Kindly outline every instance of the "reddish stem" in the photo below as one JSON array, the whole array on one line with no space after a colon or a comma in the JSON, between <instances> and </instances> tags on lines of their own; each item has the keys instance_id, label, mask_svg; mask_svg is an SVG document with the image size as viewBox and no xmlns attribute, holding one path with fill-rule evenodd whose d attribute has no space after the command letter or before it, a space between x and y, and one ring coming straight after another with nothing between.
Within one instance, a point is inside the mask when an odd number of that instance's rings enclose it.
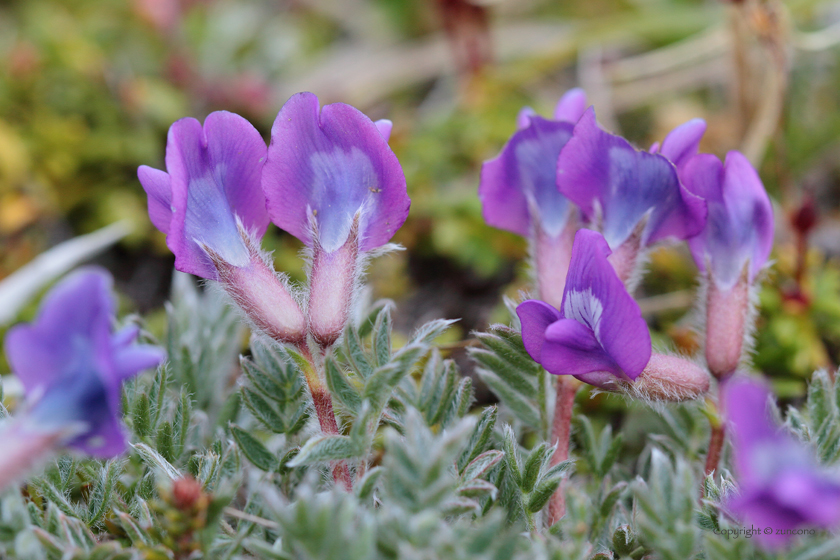
<instances>
[{"instance_id":1,"label":"reddish stem","mask_svg":"<svg viewBox=\"0 0 840 560\"><path fill-rule=\"evenodd\" d=\"M566 376L558 376L557 382L555 408L552 426L552 440L558 444L550 464L553 467L569 458L571 427L571 421L575 396L580 384L577 380ZM566 508L565 501L564 485L562 482L549 501L547 524L549 528L565 515Z\"/></svg>"},{"instance_id":2,"label":"reddish stem","mask_svg":"<svg viewBox=\"0 0 840 560\"><path fill-rule=\"evenodd\" d=\"M709 447L704 470L706 477L716 471L719 463L722 450L725 439L725 429L723 424L715 425L711 425L711 433Z\"/></svg>"},{"instance_id":3,"label":"reddish stem","mask_svg":"<svg viewBox=\"0 0 840 560\"><path fill-rule=\"evenodd\" d=\"M318 386L314 387L310 385L315 410L322 430L325 434L336 435L340 435L333 408L330 393L322 386ZM352 483L348 466L345 461L333 461L332 466L333 476L336 483L341 483L347 491L352 490Z\"/></svg>"}]
</instances>

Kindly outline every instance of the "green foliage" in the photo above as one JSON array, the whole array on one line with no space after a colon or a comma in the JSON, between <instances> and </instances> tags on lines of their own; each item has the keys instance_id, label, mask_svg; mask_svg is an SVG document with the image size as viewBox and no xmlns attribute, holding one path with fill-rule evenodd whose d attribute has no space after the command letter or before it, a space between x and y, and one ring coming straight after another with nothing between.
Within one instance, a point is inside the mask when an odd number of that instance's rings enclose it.
<instances>
[{"instance_id":1,"label":"green foliage","mask_svg":"<svg viewBox=\"0 0 840 560\"><path fill-rule=\"evenodd\" d=\"M518 331L502 326L494 326L491 332L475 334L483 347L470 349L470 355L479 365L477 371L482 380L498 397L518 420L535 431L541 439L548 439L550 421L549 412L549 394L550 396L549 374L527 354Z\"/></svg>"},{"instance_id":2,"label":"green foliage","mask_svg":"<svg viewBox=\"0 0 840 560\"><path fill-rule=\"evenodd\" d=\"M379 304L357 325L348 326L339 346L321 357L314 373L330 391L340 433L321 433L304 375L314 374L302 352L254 336L248 357L241 357L239 381L204 390L202 402L188 389L191 372L210 357L229 360L232 344L220 351L220 337L236 320L223 312L221 327L200 331L184 323L169 328L169 345L198 360L175 360L125 385L123 404L132 447L124 458L104 462L61 454L21 488L0 496L0 556L41 560L208 558L322 559L348 557L374 560L443 558L468 559L691 559L782 558L757 548L754 541L724 536L741 527L725 513L727 499L736 491L727 452L715 477L699 478L708 434L705 412L695 404L666 407L643 416L647 432L637 453L626 453L634 441L600 419L577 413L571 459L552 465L555 444L543 436L545 371L527 363L519 334L503 327L478 336L483 346L471 352L486 377L501 387L501 405L473 408L472 384L434 342L452 322L436 320L423 326L395 348L390 306ZM840 418L840 387L827 372L816 372L803 407L787 409L786 422L793 435L811 444L823 463L836 465ZM216 297L188 288L170 308L170 318L208 317ZM818 535L797 540L783 558L832 558L837 544L830 536ZM566 496L566 516L547 528L545 508L558 490ZM331 476L338 466L348 471L353 487L347 492ZM211 383L225 377L220 366L208 370Z\"/></svg>"},{"instance_id":3,"label":"green foliage","mask_svg":"<svg viewBox=\"0 0 840 560\"><path fill-rule=\"evenodd\" d=\"M242 344L243 326L237 312L225 296L211 288L199 293L191 276L176 272L173 279L172 300L167 306L168 327L165 346L174 381L190 393L199 407L210 415L211 420L215 420L227 398L227 388L236 358Z\"/></svg>"}]
</instances>

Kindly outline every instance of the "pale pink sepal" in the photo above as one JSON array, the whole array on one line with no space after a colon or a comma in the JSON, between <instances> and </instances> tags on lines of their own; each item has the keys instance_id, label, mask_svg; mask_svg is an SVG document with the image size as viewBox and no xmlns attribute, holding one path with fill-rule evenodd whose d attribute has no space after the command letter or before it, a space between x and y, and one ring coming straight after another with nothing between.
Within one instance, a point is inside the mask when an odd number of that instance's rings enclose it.
<instances>
[{"instance_id":1,"label":"pale pink sepal","mask_svg":"<svg viewBox=\"0 0 840 560\"><path fill-rule=\"evenodd\" d=\"M308 310L310 332L318 343L323 347L331 346L341 335L348 321L354 288L359 269L358 237L355 226L347 241L336 251L326 252L316 243L310 275L310 288Z\"/></svg>"},{"instance_id":2,"label":"pale pink sepal","mask_svg":"<svg viewBox=\"0 0 840 560\"><path fill-rule=\"evenodd\" d=\"M749 285L745 273L730 289L719 288L713 279L709 282L707 298L705 356L710 371L719 379L726 378L736 371L741 359L746 322L749 311Z\"/></svg>"}]
</instances>

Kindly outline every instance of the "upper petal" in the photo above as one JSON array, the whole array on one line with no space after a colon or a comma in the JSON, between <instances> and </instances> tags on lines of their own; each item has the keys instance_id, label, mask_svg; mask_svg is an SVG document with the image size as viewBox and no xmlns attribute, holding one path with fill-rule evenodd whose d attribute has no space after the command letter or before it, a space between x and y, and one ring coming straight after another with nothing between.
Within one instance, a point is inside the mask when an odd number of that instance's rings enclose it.
<instances>
[{"instance_id":1,"label":"upper petal","mask_svg":"<svg viewBox=\"0 0 840 560\"><path fill-rule=\"evenodd\" d=\"M531 220L536 218L543 230L552 236L558 236L568 220L570 208L568 200L558 192L556 185L556 163L558 155L569 139L573 128L569 123L550 121L536 115L529 118L529 126L516 132L495 159L485 162L482 168L479 190L485 221L492 226L525 236L530 234Z\"/></svg>"},{"instance_id":2,"label":"upper petal","mask_svg":"<svg viewBox=\"0 0 840 560\"><path fill-rule=\"evenodd\" d=\"M756 171L744 155L739 152L733 151L727 154L725 165L725 177L723 187L723 198L728 210L739 245L748 254L750 262L750 280L754 279L759 270L763 267L771 253L774 235L774 226L772 204Z\"/></svg>"},{"instance_id":3,"label":"upper petal","mask_svg":"<svg viewBox=\"0 0 840 560\"><path fill-rule=\"evenodd\" d=\"M576 233L561 311L566 319L573 319L587 326L592 332L606 353L631 380L642 373L651 356L651 341L649 332L638 305L629 294L607 259L610 253L608 245L599 233L583 229Z\"/></svg>"},{"instance_id":4,"label":"upper petal","mask_svg":"<svg viewBox=\"0 0 840 560\"><path fill-rule=\"evenodd\" d=\"M176 256L176 269L214 280L217 274L202 245L211 249L225 261L235 266L244 266L251 260L237 226L237 216L245 227L260 236L264 233L268 222L264 198L260 185L261 170L265 160L266 148L259 134L248 121L237 115L225 112L217 112L209 115L203 128L195 119L187 118L179 120L170 127L167 145L166 165L171 179L174 214L167 244Z\"/></svg>"},{"instance_id":5,"label":"upper petal","mask_svg":"<svg viewBox=\"0 0 840 560\"><path fill-rule=\"evenodd\" d=\"M679 169L693 156L698 153L699 143L707 128L706 123L703 119L696 118L686 122L672 130L666 137L662 143L660 153L668 159Z\"/></svg>"},{"instance_id":6,"label":"upper petal","mask_svg":"<svg viewBox=\"0 0 840 560\"><path fill-rule=\"evenodd\" d=\"M325 106L321 111L316 95L301 92L291 97L282 108L274 123L262 185L268 201L269 215L274 223L308 244L313 243L310 219L317 225L320 245L329 253L342 246L349 235L355 215L359 214L360 251L368 251L387 243L406 219L410 205L404 175L396 157L377 127L370 119L353 107L339 103Z\"/></svg>"},{"instance_id":7,"label":"upper petal","mask_svg":"<svg viewBox=\"0 0 840 560\"><path fill-rule=\"evenodd\" d=\"M616 248L628 238L641 220L647 216L647 223L643 235L643 244L648 245L667 237L688 238L701 230L705 222L705 202L681 186L675 167L663 156L635 150L624 138L607 133L599 128L595 119L594 109L589 108L574 127L573 135L560 154L557 166L557 184L560 192L578 205L587 217L593 218L596 200L602 211L602 229L611 248Z\"/></svg>"},{"instance_id":8,"label":"upper petal","mask_svg":"<svg viewBox=\"0 0 840 560\"><path fill-rule=\"evenodd\" d=\"M148 211L150 219L155 227L163 233L168 234L172 217L172 197L170 177L167 173L144 165L138 168L138 177L148 197Z\"/></svg>"},{"instance_id":9,"label":"upper petal","mask_svg":"<svg viewBox=\"0 0 840 560\"><path fill-rule=\"evenodd\" d=\"M580 88L573 88L565 93L561 98L556 106L554 114L554 120L568 122L573 124L577 122L584 113L587 107L587 98L584 90Z\"/></svg>"}]
</instances>

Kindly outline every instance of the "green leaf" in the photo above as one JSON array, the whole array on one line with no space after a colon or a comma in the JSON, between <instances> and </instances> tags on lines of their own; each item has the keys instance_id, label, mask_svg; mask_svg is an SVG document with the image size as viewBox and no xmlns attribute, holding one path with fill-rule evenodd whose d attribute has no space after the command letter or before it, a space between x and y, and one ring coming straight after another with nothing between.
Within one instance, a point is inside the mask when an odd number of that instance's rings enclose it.
<instances>
[{"instance_id":1,"label":"green leaf","mask_svg":"<svg viewBox=\"0 0 840 560\"><path fill-rule=\"evenodd\" d=\"M364 477L356 483L355 491L360 500L366 500L371 497L378 481L384 472L383 467L374 467L365 473Z\"/></svg>"},{"instance_id":2,"label":"green leaf","mask_svg":"<svg viewBox=\"0 0 840 560\"><path fill-rule=\"evenodd\" d=\"M429 322L419 327L411 337L412 342L426 345L432 343L435 339L441 335L453 324L458 321L458 319L450 320L438 319Z\"/></svg>"},{"instance_id":3,"label":"green leaf","mask_svg":"<svg viewBox=\"0 0 840 560\"><path fill-rule=\"evenodd\" d=\"M120 525L127 534L133 545L149 545L152 541L150 535L129 515L127 513L116 511L116 514Z\"/></svg>"},{"instance_id":4,"label":"green leaf","mask_svg":"<svg viewBox=\"0 0 840 560\"><path fill-rule=\"evenodd\" d=\"M231 433L239 447L251 463L260 469L267 472L271 472L275 470L278 464L276 457L258 440L249 433L233 423L230 427Z\"/></svg>"},{"instance_id":5,"label":"green leaf","mask_svg":"<svg viewBox=\"0 0 840 560\"><path fill-rule=\"evenodd\" d=\"M504 458L505 454L501 451L495 450L489 450L476 457L464 470L462 476L462 480L467 481L483 477Z\"/></svg>"},{"instance_id":6,"label":"green leaf","mask_svg":"<svg viewBox=\"0 0 840 560\"><path fill-rule=\"evenodd\" d=\"M181 477L181 473L159 453L154 449L147 445L142 443L131 444L145 463L155 469L159 470L172 480L175 480Z\"/></svg>"},{"instance_id":7,"label":"green leaf","mask_svg":"<svg viewBox=\"0 0 840 560\"><path fill-rule=\"evenodd\" d=\"M386 306L378 315L373 330L372 341L373 353L376 366L381 367L388 363L391 356L391 325L390 306Z\"/></svg>"},{"instance_id":8,"label":"green leaf","mask_svg":"<svg viewBox=\"0 0 840 560\"><path fill-rule=\"evenodd\" d=\"M535 513L541 510L548 502L561 483L561 478L550 478L541 481L536 486L533 491L529 494L526 509L531 513Z\"/></svg>"},{"instance_id":9,"label":"green leaf","mask_svg":"<svg viewBox=\"0 0 840 560\"><path fill-rule=\"evenodd\" d=\"M510 425L505 425L504 430L504 460L509 474L521 489L523 478L522 467L517 449L518 445L513 429Z\"/></svg>"},{"instance_id":10,"label":"green leaf","mask_svg":"<svg viewBox=\"0 0 840 560\"><path fill-rule=\"evenodd\" d=\"M474 498L482 498L487 497L494 500L498 491L495 485L485 480L479 478L475 478L463 484L458 487L458 493L462 496Z\"/></svg>"},{"instance_id":11,"label":"green leaf","mask_svg":"<svg viewBox=\"0 0 840 560\"><path fill-rule=\"evenodd\" d=\"M144 393L140 393L136 398L133 403L131 414L132 426L136 434L142 438L146 437L151 433L152 427L150 404L149 396Z\"/></svg>"},{"instance_id":12,"label":"green leaf","mask_svg":"<svg viewBox=\"0 0 840 560\"><path fill-rule=\"evenodd\" d=\"M332 395L352 413L356 413L361 406L362 398L359 391L352 382L348 380L335 358L332 354L327 354L325 362L325 369L327 385Z\"/></svg>"},{"instance_id":13,"label":"green leaf","mask_svg":"<svg viewBox=\"0 0 840 560\"><path fill-rule=\"evenodd\" d=\"M613 508L627 487L627 482L621 481L614 486L606 495L601 503L599 510L600 515L603 519L607 519L610 515Z\"/></svg>"},{"instance_id":14,"label":"green leaf","mask_svg":"<svg viewBox=\"0 0 840 560\"><path fill-rule=\"evenodd\" d=\"M459 458L458 463L459 472L463 473L465 466L474 460L487 449L498 415L498 410L496 406L491 406L483 409L479 420L474 431L471 436L466 448Z\"/></svg>"},{"instance_id":15,"label":"green leaf","mask_svg":"<svg viewBox=\"0 0 840 560\"><path fill-rule=\"evenodd\" d=\"M301 449L299 454L291 461L286 464L287 467L294 467L328 461L354 458L364 453L364 449L361 449L359 445L348 436L336 435L324 435L310 438Z\"/></svg>"},{"instance_id":16,"label":"green leaf","mask_svg":"<svg viewBox=\"0 0 840 560\"><path fill-rule=\"evenodd\" d=\"M355 372L359 374L363 379L367 379L372 375L374 368L363 345L359 332L352 328L348 328L343 339L344 352L351 363Z\"/></svg>"},{"instance_id":17,"label":"green leaf","mask_svg":"<svg viewBox=\"0 0 840 560\"><path fill-rule=\"evenodd\" d=\"M554 452L554 448L550 446L546 443L542 442L530 452L529 456L524 465L521 486L524 492L531 492L537 481L543 464L547 462L548 456Z\"/></svg>"},{"instance_id":18,"label":"green leaf","mask_svg":"<svg viewBox=\"0 0 840 560\"><path fill-rule=\"evenodd\" d=\"M167 461L171 462L175 460L174 453L172 424L167 421L160 423L155 438L156 449Z\"/></svg>"},{"instance_id":19,"label":"green leaf","mask_svg":"<svg viewBox=\"0 0 840 560\"><path fill-rule=\"evenodd\" d=\"M267 429L275 433L286 433L287 427L283 419L268 402L257 393L245 387L241 389L242 400L245 405L257 420Z\"/></svg>"},{"instance_id":20,"label":"green leaf","mask_svg":"<svg viewBox=\"0 0 840 560\"><path fill-rule=\"evenodd\" d=\"M115 488L125 463L120 460L112 460L106 462L100 471L99 477L90 496L88 510L87 522L88 526L92 526L96 524L100 521L111 506Z\"/></svg>"}]
</instances>

